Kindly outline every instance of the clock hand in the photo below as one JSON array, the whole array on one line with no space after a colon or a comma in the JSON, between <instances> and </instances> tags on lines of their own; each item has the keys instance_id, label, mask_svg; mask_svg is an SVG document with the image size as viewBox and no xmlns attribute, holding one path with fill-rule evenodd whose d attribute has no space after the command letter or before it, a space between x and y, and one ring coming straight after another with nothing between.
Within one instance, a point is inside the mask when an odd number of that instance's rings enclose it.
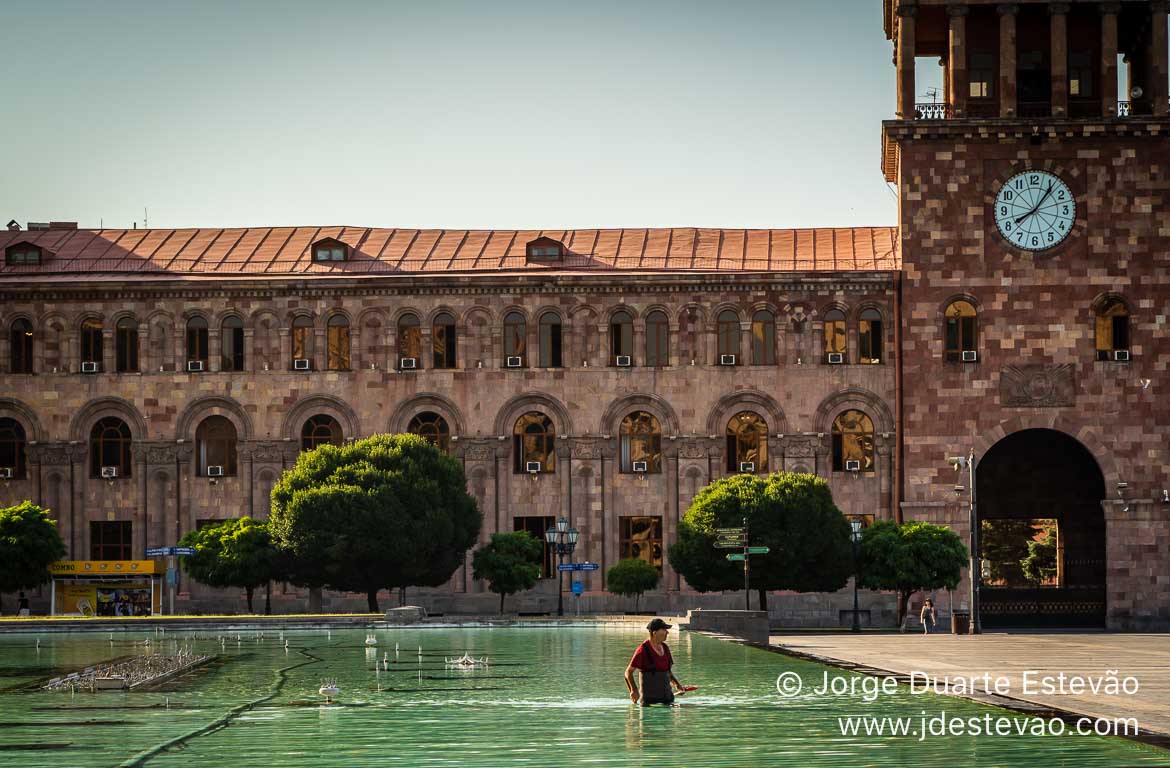
<instances>
[{"instance_id":1,"label":"clock hand","mask_svg":"<svg viewBox=\"0 0 1170 768\"><path fill-rule=\"evenodd\" d=\"M1037 212L1051 193L1054 185L1051 182L1046 192L1033 209L1019 217L1014 221L1017 226L1025 219L1031 216Z\"/></svg>"}]
</instances>

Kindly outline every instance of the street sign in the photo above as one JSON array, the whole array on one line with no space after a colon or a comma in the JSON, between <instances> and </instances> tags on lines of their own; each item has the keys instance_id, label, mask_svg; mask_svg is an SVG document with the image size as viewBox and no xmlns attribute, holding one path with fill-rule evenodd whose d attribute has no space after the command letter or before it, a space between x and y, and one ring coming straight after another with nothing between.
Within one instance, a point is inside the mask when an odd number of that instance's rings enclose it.
<instances>
[{"instance_id":1,"label":"street sign","mask_svg":"<svg viewBox=\"0 0 1170 768\"><path fill-rule=\"evenodd\" d=\"M586 562L584 563L580 563L580 570L589 571L594 571L599 570L600 567L598 563Z\"/></svg>"},{"instance_id":2,"label":"street sign","mask_svg":"<svg viewBox=\"0 0 1170 768\"><path fill-rule=\"evenodd\" d=\"M156 557L163 556L167 555L167 547L151 547L146 549L145 553L147 557Z\"/></svg>"},{"instance_id":3,"label":"street sign","mask_svg":"<svg viewBox=\"0 0 1170 768\"><path fill-rule=\"evenodd\" d=\"M557 568L558 572L583 571L594 571L599 569L599 565L597 563L587 562L582 563L574 563L558 564Z\"/></svg>"},{"instance_id":4,"label":"street sign","mask_svg":"<svg viewBox=\"0 0 1170 768\"><path fill-rule=\"evenodd\" d=\"M726 549L740 549L744 548L742 543L718 541L714 544L715 548Z\"/></svg>"},{"instance_id":5,"label":"street sign","mask_svg":"<svg viewBox=\"0 0 1170 768\"><path fill-rule=\"evenodd\" d=\"M746 561L746 555L739 553L734 553L726 555L726 559L729 561Z\"/></svg>"},{"instance_id":6,"label":"street sign","mask_svg":"<svg viewBox=\"0 0 1170 768\"><path fill-rule=\"evenodd\" d=\"M165 556L169 557L178 556L192 556L196 554L196 549L192 547L152 547L146 549L146 557L158 557Z\"/></svg>"},{"instance_id":7,"label":"street sign","mask_svg":"<svg viewBox=\"0 0 1170 768\"><path fill-rule=\"evenodd\" d=\"M571 590L574 595L578 596L582 595L584 591L584 587L583 582L574 580L571 585Z\"/></svg>"},{"instance_id":8,"label":"street sign","mask_svg":"<svg viewBox=\"0 0 1170 768\"><path fill-rule=\"evenodd\" d=\"M744 530L741 526L740 528L719 528L715 529L715 533L723 535L724 534L733 535L744 534Z\"/></svg>"},{"instance_id":9,"label":"street sign","mask_svg":"<svg viewBox=\"0 0 1170 768\"><path fill-rule=\"evenodd\" d=\"M748 547L746 551L749 554L766 554L770 551L769 547Z\"/></svg>"},{"instance_id":10,"label":"street sign","mask_svg":"<svg viewBox=\"0 0 1170 768\"><path fill-rule=\"evenodd\" d=\"M570 572L579 570L578 564L558 564L557 568L558 572Z\"/></svg>"},{"instance_id":11,"label":"street sign","mask_svg":"<svg viewBox=\"0 0 1170 768\"><path fill-rule=\"evenodd\" d=\"M184 556L192 556L196 554L196 549L193 547L174 547L173 550L175 555Z\"/></svg>"}]
</instances>

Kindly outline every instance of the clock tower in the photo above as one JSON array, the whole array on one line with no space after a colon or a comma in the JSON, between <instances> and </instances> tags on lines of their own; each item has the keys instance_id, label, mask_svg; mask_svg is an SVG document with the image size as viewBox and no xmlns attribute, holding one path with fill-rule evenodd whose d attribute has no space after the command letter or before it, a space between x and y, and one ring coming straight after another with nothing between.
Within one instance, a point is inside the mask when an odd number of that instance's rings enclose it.
<instances>
[{"instance_id":1,"label":"clock tower","mask_svg":"<svg viewBox=\"0 0 1170 768\"><path fill-rule=\"evenodd\" d=\"M981 626L1170 628L1170 464L1170 98L1167 65L1167 0L996 2L992 0L884 0L884 20L897 68L896 118L883 123L883 170L898 189L901 265L897 414L899 511L903 519L945 523L978 548L974 579L967 573L954 597L955 608L974 607ZM921 104L915 82L918 69L942 66L945 100ZM975 462L957 472L947 458L971 456Z\"/></svg>"}]
</instances>

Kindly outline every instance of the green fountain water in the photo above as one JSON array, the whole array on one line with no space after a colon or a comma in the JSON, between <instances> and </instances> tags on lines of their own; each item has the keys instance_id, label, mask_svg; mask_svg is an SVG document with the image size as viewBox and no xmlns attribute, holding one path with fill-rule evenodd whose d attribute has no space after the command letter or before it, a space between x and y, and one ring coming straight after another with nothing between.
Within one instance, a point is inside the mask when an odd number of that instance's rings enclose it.
<instances>
[{"instance_id":1,"label":"green fountain water","mask_svg":"<svg viewBox=\"0 0 1170 768\"><path fill-rule=\"evenodd\" d=\"M594 628L374 630L377 647L366 647L367 630L246 633L138 633L0 634L0 766L266 766L567 766L1031 766L1170 765L1170 753L1121 739L1074 736L971 736L919 739L915 736L842 736L837 718L858 715L918 716L922 710L968 718L1003 711L952 698L899 692L867 703L861 695L818 697L812 693L826 667L687 633L671 639L679 679L700 689L679 699L679 706L638 708L628 701L621 675L643 632ZM178 648L179 642L221 657L222 665L162 690L70 694L28 690L36 681L124 655ZM806 692L791 700L779 696L775 680L786 670L802 675ZM444 659L465 654L489 659L487 669L448 669ZM317 691L325 679L335 679L340 691L330 706Z\"/></svg>"}]
</instances>

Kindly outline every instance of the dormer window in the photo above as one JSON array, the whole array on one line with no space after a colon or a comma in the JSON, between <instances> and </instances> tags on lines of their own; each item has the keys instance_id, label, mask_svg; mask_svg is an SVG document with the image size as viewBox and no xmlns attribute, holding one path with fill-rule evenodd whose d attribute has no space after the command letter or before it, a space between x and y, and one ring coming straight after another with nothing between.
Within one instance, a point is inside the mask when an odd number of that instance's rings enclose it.
<instances>
[{"instance_id":1,"label":"dormer window","mask_svg":"<svg viewBox=\"0 0 1170 768\"><path fill-rule=\"evenodd\" d=\"M349 248L345 243L332 239L326 239L313 244L313 261L318 262L326 263L333 262L342 262L347 260Z\"/></svg>"},{"instance_id":2,"label":"dormer window","mask_svg":"<svg viewBox=\"0 0 1170 768\"><path fill-rule=\"evenodd\" d=\"M9 265L39 265L42 261L42 248L28 243L18 243L10 246L6 250L6 263Z\"/></svg>"},{"instance_id":3,"label":"dormer window","mask_svg":"<svg viewBox=\"0 0 1170 768\"><path fill-rule=\"evenodd\" d=\"M562 259L564 255L564 247L562 243L547 237L541 237L526 244L526 256L529 261L554 261Z\"/></svg>"}]
</instances>

